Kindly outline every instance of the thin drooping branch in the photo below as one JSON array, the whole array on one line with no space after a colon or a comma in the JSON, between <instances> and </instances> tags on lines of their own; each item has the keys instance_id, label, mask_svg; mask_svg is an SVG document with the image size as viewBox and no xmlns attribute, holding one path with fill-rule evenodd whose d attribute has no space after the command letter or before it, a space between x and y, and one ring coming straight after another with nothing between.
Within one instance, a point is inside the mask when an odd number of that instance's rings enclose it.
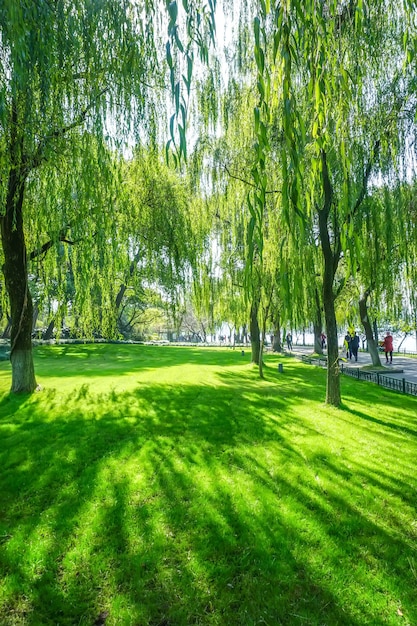
<instances>
[{"instance_id":1,"label":"thin drooping branch","mask_svg":"<svg viewBox=\"0 0 417 626\"><path fill-rule=\"evenodd\" d=\"M94 107L101 96L107 92L109 88L105 87L98 92L95 97L91 99L89 103L70 124L54 129L40 140L37 147L31 156L26 156L24 160L25 169L28 172L40 166L45 160L45 153L47 148L52 141L62 137L72 130L82 125L85 121L89 113Z\"/></svg>"},{"instance_id":2,"label":"thin drooping branch","mask_svg":"<svg viewBox=\"0 0 417 626\"><path fill-rule=\"evenodd\" d=\"M258 189L257 185L256 185L250 181L236 175L232 174L226 165L224 165L224 168L229 177L244 183L245 184L253 188ZM283 192L280 190L265 190L265 194L279 194Z\"/></svg>"}]
</instances>

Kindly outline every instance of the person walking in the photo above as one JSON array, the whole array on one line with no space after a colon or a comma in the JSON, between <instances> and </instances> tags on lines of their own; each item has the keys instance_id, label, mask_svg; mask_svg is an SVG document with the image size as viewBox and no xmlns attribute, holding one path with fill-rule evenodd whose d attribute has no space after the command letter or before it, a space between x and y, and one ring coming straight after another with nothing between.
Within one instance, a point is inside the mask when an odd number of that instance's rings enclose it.
<instances>
[{"instance_id":1,"label":"person walking","mask_svg":"<svg viewBox=\"0 0 417 626\"><path fill-rule=\"evenodd\" d=\"M353 355L355 359L355 361L358 361L358 352L360 341L359 336L355 333L357 332L353 332L353 336L351 337L350 346L351 355Z\"/></svg>"},{"instance_id":2,"label":"person walking","mask_svg":"<svg viewBox=\"0 0 417 626\"><path fill-rule=\"evenodd\" d=\"M291 352L292 348L292 337L291 333L288 333L286 336L287 347Z\"/></svg>"},{"instance_id":3,"label":"person walking","mask_svg":"<svg viewBox=\"0 0 417 626\"><path fill-rule=\"evenodd\" d=\"M382 344L386 358L386 364L392 364L393 344L393 338L390 332L388 330Z\"/></svg>"},{"instance_id":4,"label":"person walking","mask_svg":"<svg viewBox=\"0 0 417 626\"><path fill-rule=\"evenodd\" d=\"M346 353L346 359L348 359L352 356L350 343L351 341L351 337L349 333L350 332L347 332L344 338L344 345Z\"/></svg>"}]
</instances>

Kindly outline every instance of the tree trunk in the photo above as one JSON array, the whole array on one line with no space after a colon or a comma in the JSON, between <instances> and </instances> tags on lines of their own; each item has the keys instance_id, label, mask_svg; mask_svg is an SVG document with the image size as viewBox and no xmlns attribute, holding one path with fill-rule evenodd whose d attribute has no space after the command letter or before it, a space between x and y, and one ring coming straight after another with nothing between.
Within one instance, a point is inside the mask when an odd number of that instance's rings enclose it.
<instances>
[{"instance_id":1,"label":"tree trunk","mask_svg":"<svg viewBox=\"0 0 417 626\"><path fill-rule=\"evenodd\" d=\"M359 301L359 310L361 322L364 329L368 347L372 362L373 366L381 366L381 363L378 350L378 346L377 342L374 338L373 332L371 324L369 320L367 306L367 300L369 296L370 290L366 290L362 296Z\"/></svg>"},{"instance_id":2,"label":"tree trunk","mask_svg":"<svg viewBox=\"0 0 417 626\"><path fill-rule=\"evenodd\" d=\"M280 322L280 317L279 312L273 315L272 323L273 327L272 348L273 352L281 353L282 351L281 335Z\"/></svg>"},{"instance_id":3,"label":"tree trunk","mask_svg":"<svg viewBox=\"0 0 417 626\"><path fill-rule=\"evenodd\" d=\"M55 321L53 317L47 328L43 337L44 340L48 340L52 339L55 326Z\"/></svg>"},{"instance_id":4,"label":"tree trunk","mask_svg":"<svg viewBox=\"0 0 417 626\"><path fill-rule=\"evenodd\" d=\"M341 399L340 376L337 330L335 307L335 298L333 288L334 278L340 258L339 240L334 243L336 249L333 252L328 227L328 222L332 201L333 192L329 176L326 153L322 151L322 162L324 205L322 209L318 211L320 238L324 263L323 284L323 299L325 322L327 333L327 370L326 403L336 407L340 407Z\"/></svg>"},{"instance_id":5,"label":"tree trunk","mask_svg":"<svg viewBox=\"0 0 417 626\"><path fill-rule=\"evenodd\" d=\"M374 319L373 324L373 335L376 342L378 343L378 326L377 321L378 320Z\"/></svg>"},{"instance_id":6,"label":"tree trunk","mask_svg":"<svg viewBox=\"0 0 417 626\"><path fill-rule=\"evenodd\" d=\"M340 376L337 329L333 288L333 278L330 282L329 276L326 276L326 269L325 271L323 285L323 296L327 335L327 375L326 398L326 403L330 404L337 407L341 405Z\"/></svg>"},{"instance_id":7,"label":"tree trunk","mask_svg":"<svg viewBox=\"0 0 417 626\"><path fill-rule=\"evenodd\" d=\"M33 307L32 329L32 333L35 329L39 314L39 307L37 302Z\"/></svg>"},{"instance_id":8,"label":"tree trunk","mask_svg":"<svg viewBox=\"0 0 417 626\"><path fill-rule=\"evenodd\" d=\"M11 340L12 392L33 392L37 386L34 369L31 338L33 314L32 298L28 288L27 255L23 227L23 202L25 182L24 175L20 167L15 165L10 168L5 214L1 218L1 235L5 262L3 266L3 271L10 304L12 325L11 330ZM16 150L17 146L11 146Z\"/></svg>"},{"instance_id":9,"label":"tree trunk","mask_svg":"<svg viewBox=\"0 0 417 626\"><path fill-rule=\"evenodd\" d=\"M321 355L323 354L322 343L321 338L321 334L323 330L322 317L322 310L320 300L319 293L317 289L315 289L315 314L313 323L314 341L314 352Z\"/></svg>"},{"instance_id":10,"label":"tree trunk","mask_svg":"<svg viewBox=\"0 0 417 626\"><path fill-rule=\"evenodd\" d=\"M397 348L397 352L399 352L403 343L409 334L408 332L405 332L404 336L401 341Z\"/></svg>"},{"instance_id":11,"label":"tree trunk","mask_svg":"<svg viewBox=\"0 0 417 626\"><path fill-rule=\"evenodd\" d=\"M313 322L314 342L314 352L322 355L323 353L321 337L322 330L322 326L321 322Z\"/></svg>"},{"instance_id":12,"label":"tree trunk","mask_svg":"<svg viewBox=\"0 0 417 626\"><path fill-rule=\"evenodd\" d=\"M7 317L7 324L3 332L2 337L4 339L10 339L12 323L11 324L11 319L8 315Z\"/></svg>"},{"instance_id":13,"label":"tree trunk","mask_svg":"<svg viewBox=\"0 0 417 626\"><path fill-rule=\"evenodd\" d=\"M260 350L260 331L258 319L258 314L259 302L255 300L251 303L250 320L250 328L251 348L252 352L251 361L259 366Z\"/></svg>"},{"instance_id":14,"label":"tree trunk","mask_svg":"<svg viewBox=\"0 0 417 626\"><path fill-rule=\"evenodd\" d=\"M279 325L278 327L274 327L273 344L272 348L274 353L275 352L281 353L282 351L282 347L280 331Z\"/></svg>"}]
</instances>

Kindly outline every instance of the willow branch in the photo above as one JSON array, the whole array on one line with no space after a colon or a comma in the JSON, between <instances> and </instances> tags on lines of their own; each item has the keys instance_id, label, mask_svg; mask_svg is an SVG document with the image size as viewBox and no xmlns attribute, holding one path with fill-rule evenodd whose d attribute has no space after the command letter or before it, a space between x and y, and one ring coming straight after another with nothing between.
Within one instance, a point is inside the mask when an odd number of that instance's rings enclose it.
<instances>
[{"instance_id":1,"label":"willow branch","mask_svg":"<svg viewBox=\"0 0 417 626\"><path fill-rule=\"evenodd\" d=\"M224 165L224 168L229 177L233 179L238 180L249 186L253 188L258 189L258 186L253 183L252 182L233 174L230 171L226 165ZM281 190L265 190L265 194L283 193L282 192Z\"/></svg>"},{"instance_id":2,"label":"willow branch","mask_svg":"<svg viewBox=\"0 0 417 626\"><path fill-rule=\"evenodd\" d=\"M51 142L56 139L59 139L72 130L82 125L85 121L89 113L94 107L97 101L102 95L108 91L108 87L105 87L97 93L95 97L89 103L70 124L55 129L48 135L47 135L40 140L36 149L31 157L26 157L25 162L26 169L29 171L35 169L40 166L45 159L45 153L46 149Z\"/></svg>"}]
</instances>

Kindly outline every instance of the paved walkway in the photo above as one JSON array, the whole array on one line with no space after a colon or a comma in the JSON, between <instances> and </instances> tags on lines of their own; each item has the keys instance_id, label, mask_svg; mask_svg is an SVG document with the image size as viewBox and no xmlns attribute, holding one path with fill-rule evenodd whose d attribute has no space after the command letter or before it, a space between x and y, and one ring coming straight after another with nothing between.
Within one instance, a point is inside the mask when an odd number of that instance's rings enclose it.
<instances>
[{"instance_id":1,"label":"paved walkway","mask_svg":"<svg viewBox=\"0 0 417 626\"><path fill-rule=\"evenodd\" d=\"M417 383L417 358L407 357L403 355L397 355L394 353L392 365L385 366L385 354L380 352L381 365L383 365L385 370L383 373L389 376L397 378L404 378L408 381L415 383ZM351 367L355 368L373 364L369 352L359 352L358 357L358 362L351 360L343 361L345 367ZM310 356L313 352L313 346L293 346L293 353L298 354L303 354ZM324 351L324 356L326 356L326 351Z\"/></svg>"}]
</instances>

